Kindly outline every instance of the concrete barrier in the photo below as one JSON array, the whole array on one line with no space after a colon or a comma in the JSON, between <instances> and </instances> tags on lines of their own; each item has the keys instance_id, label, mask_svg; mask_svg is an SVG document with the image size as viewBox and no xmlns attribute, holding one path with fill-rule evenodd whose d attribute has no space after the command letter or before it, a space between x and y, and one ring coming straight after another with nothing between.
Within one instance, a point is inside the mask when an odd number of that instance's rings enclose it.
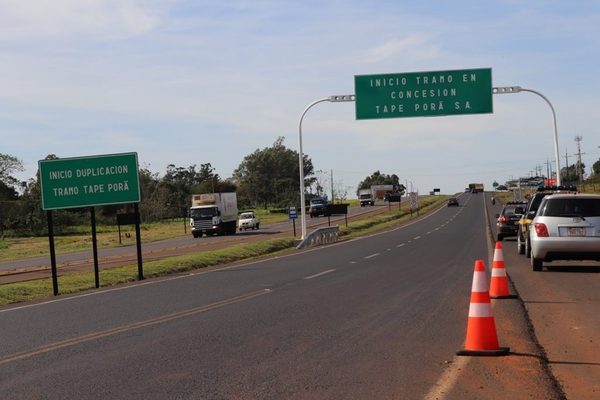
<instances>
[{"instance_id":1,"label":"concrete barrier","mask_svg":"<svg viewBox=\"0 0 600 400\"><path fill-rule=\"evenodd\" d=\"M299 249L333 243L337 241L339 237L339 226L332 227L327 227L319 228L310 233L296 248Z\"/></svg>"}]
</instances>

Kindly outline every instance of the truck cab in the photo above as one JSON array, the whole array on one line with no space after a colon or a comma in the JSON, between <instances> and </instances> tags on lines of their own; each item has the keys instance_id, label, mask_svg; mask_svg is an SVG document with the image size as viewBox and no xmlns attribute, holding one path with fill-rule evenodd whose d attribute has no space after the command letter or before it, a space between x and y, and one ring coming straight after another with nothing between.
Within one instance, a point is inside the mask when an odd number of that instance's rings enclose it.
<instances>
[{"instance_id":1,"label":"truck cab","mask_svg":"<svg viewBox=\"0 0 600 400\"><path fill-rule=\"evenodd\" d=\"M228 234L226 235L235 234L237 226L237 200L236 193L213 193L207 194L192 195L192 205L189 210L190 223L192 236L196 238L211 234Z\"/></svg>"},{"instance_id":2,"label":"truck cab","mask_svg":"<svg viewBox=\"0 0 600 400\"><path fill-rule=\"evenodd\" d=\"M371 190L370 189L366 189L364 190L360 190L358 194L360 205L361 207L366 206L372 206L374 205L374 201Z\"/></svg>"}]
</instances>

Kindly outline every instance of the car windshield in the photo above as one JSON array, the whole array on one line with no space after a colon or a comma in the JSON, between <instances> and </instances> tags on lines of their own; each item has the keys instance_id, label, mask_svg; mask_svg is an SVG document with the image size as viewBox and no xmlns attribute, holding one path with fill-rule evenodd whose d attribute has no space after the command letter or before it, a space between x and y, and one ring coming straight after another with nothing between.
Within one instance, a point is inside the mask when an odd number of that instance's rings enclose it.
<instances>
[{"instance_id":1,"label":"car windshield","mask_svg":"<svg viewBox=\"0 0 600 400\"><path fill-rule=\"evenodd\" d=\"M244 213L240 215L240 219L250 219L254 218L254 215L251 213Z\"/></svg>"},{"instance_id":2,"label":"car windshield","mask_svg":"<svg viewBox=\"0 0 600 400\"><path fill-rule=\"evenodd\" d=\"M600 217L600 198L557 198L555 199L547 199L541 211L541 216L570 217Z\"/></svg>"},{"instance_id":3,"label":"car windshield","mask_svg":"<svg viewBox=\"0 0 600 400\"><path fill-rule=\"evenodd\" d=\"M193 218L211 218L218 215L217 210L215 207L206 207L208 208L192 209L190 211L190 217Z\"/></svg>"}]
</instances>

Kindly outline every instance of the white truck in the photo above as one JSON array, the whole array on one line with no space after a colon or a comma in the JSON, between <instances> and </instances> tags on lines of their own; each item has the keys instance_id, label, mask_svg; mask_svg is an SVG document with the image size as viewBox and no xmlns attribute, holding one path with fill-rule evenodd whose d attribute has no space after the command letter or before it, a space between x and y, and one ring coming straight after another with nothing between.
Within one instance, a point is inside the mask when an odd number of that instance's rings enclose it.
<instances>
[{"instance_id":1,"label":"white truck","mask_svg":"<svg viewBox=\"0 0 600 400\"><path fill-rule=\"evenodd\" d=\"M369 189L362 189L358 191L358 196L360 204L361 207L365 206L374 205L374 201L371 190Z\"/></svg>"},{"instance_id":2,"label":"white truck","mask_svg":"<svg viewBox=\"0 0 600 400\"><path fill-rule=\"evenodd\" d=\"M224 234L228 235L236 233L238 209L237 206L237 197L235 192L227 193L193 194L189 215L192 234L195 238L202 237L203 234L216 234L220 235Z\"/></svg>"}]
</instances>

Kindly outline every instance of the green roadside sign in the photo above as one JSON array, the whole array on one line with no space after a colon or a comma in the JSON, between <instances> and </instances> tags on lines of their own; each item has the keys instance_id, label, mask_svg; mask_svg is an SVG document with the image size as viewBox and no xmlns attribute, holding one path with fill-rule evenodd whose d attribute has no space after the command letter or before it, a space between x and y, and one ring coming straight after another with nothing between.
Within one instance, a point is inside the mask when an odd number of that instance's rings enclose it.
<instances>
[{"instance_id":1,"label":"green roadside sign","mask_svg":"<svg viewBox=\"0 0 600 400\"><path fill-rule=\"evenodd\" d=\"M116 154L46 160L39 160L39 168L42 202L42 209L48 210L140 202L140 192L137 153L123 153Z\"/></svg>"},{"instance_id":2,"label":"green roadside sign","mask_svg":"<svg viewBox=\"0 0 600 400\"><path fill-rule=\"evenodd\" d=\"M491 68L476 69L402 73L374 75L355 75L356 119L370 119L435 116L488 113L493 113Z\"/></svg>"}]
</instances>

